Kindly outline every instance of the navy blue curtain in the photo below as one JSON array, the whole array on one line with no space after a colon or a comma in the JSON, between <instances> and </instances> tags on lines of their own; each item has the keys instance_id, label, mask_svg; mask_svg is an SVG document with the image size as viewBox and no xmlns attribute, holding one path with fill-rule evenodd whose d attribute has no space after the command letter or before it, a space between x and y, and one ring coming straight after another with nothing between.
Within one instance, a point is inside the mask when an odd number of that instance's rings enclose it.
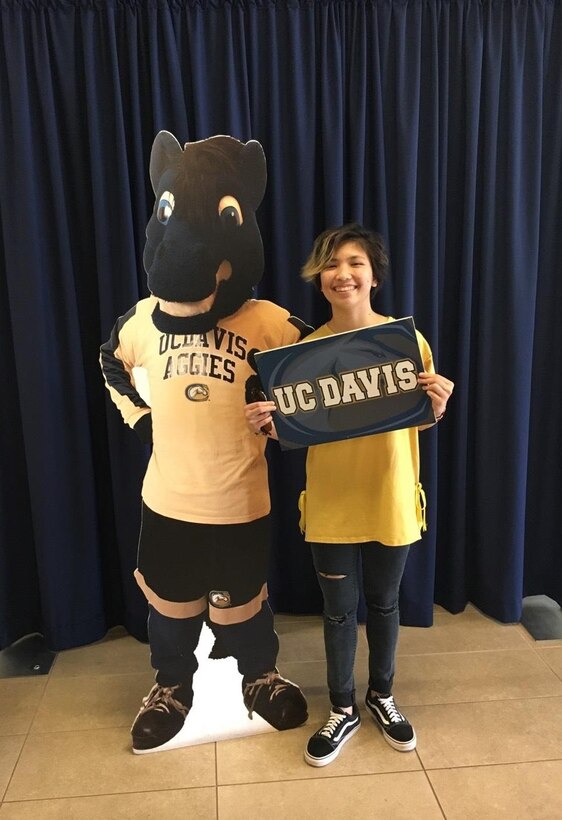
<instances>
[{"instance_id":1,"label":"navy blue curtain","mask_svg":"<svg viewBox=\"0 0 562 820\"><path fill-rule=\"evenodd\" d=\"M147 454L107 400L98 366L98 349L117 317L147 292L141 260L145 227L153 202L147 173L150 148L157 130L168 129L183 142L222 133L261 140L268 160L269 186L258 214L266 252L266 271L258 295L280 303L315 325L326 319L326 308L297 275L316 234L327 226L354 219L377 229L387 238L393 267L377 308L398 317L411 314L432 345L439 370L457 383L445 421L421 437L429 530L411 554L400 597L404 624L431 625L434 600L456 613L469 601L500 621L519 620L523 595L545 593L562 602L562 567L557 504L561 484L562 350L557 332L562 300L559 260L562 256L562 18L559 0L207 0L0 0L0 376L2 387L0 438L0 647L38 630L54 650L93 641L117 622L144 638L145 604L132 579L138 530L140 486ZM296 500L304 480L304 453L281 453L269 445L276 537L270 583L274 607L294 613L320 612L320 596L307 548L297 528Z\"/></svg>"}]
</instances>

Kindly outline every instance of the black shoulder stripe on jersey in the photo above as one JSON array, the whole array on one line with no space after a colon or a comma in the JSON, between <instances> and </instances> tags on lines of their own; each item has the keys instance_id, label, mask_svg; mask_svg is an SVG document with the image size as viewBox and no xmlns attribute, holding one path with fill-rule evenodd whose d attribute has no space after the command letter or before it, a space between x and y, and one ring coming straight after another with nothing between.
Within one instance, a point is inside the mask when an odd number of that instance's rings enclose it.
<instances>
[{"instance_id":1,"label":"black shoulder stripe on jersey","mask_svg":"<svg viewBox=\"0 0 562 820\"><path fill-rule=\"evenodd\" d=\"M298 329L300 333L300 338L301 340L305 338L314 331L313 327L307 324L297 317L292 315L287 320Z\"/></svg>"},{"instance_id":2,"label":"black shoulder stripe on jersey","mask_svg":"<svg viewBox=\"0 0 562 820\"><path fill-rule=\"evenodd\" d=\"M148 408L148 406L131 384L129 376L123 364L114 354L119 344L119 334L124 325L136 313L136 306L133 306L129 311L118 319L112 330L109 340L101 346L100 351L101 364L107 383L121 395L126 396L137 408Z\"/></svg>"}]
</instances>

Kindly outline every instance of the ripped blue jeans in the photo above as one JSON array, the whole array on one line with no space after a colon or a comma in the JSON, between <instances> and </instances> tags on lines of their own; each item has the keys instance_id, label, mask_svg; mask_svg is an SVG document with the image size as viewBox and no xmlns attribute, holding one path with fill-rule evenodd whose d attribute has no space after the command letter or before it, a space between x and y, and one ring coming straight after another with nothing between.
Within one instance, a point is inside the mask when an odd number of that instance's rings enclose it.
<instances>
[{"instance_id":1,"label":"ripped blue jeans","mask_svg":"<svg viewBox=\"0 0 562 820\"><path fill-rule=\"evenodd\" d=\"M313 560L324 601L324 634L329 694L333 706L352 706L355 701L354 665L357 642L357 612L361 582L367 606L367 621L366 628L369 651L369 688L382 694L391 694L395 665L395 656L399 630L399 615L398 598L400 585L410 546L389 547L373 542L359 544L311 544Z\"/></svg>"}]
</instances>

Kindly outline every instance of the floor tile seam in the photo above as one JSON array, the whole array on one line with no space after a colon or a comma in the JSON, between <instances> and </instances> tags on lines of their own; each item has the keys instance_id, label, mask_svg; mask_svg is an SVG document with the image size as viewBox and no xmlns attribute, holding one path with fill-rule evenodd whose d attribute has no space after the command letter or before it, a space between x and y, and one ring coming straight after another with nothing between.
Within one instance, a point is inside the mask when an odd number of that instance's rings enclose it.
<instances>
[{"instance_id":1,"label":"floor tile seam","mask_svg":"<svg viewBox=\"0 0 562 820\"><path fill-rule=\"evenodd\" d=\"M524 653L530 650L533 651L532 647L522 646L524 647L496 647L487 649L483 648L477 649L466 649L438 651L416 652L406 652L398 650L397 654L397 658L412 657L428 657L439 656L462 655L487 654L512 652L519 653Z\"/></svg>"},{"instance_id":2,"label":"floor tile seam","mask_svg":"<svg viewBox=\"0 0 562 820\"><path fill-rule=\"evenodd\" d=\"M551 670L562 683L562 672L559 673L551 668Z\"/></svg>"},{"instance_id":3,"label":"floor tile seam","mask_svg":"<svg viewBox=\"0 0 562 820\"><path fill-rule=\"evenodd\" d=\"M422 763L422 770L424 774L425 779L432 794L440 810L444 820L446 820L446 815L438 795L437 794L435 788L428 775L427 771L423 767ZM420 763L422 762L420 758Z\"/></svg>"},{"instance_id":4,"label":"floor tile seam","mask_svg":"<svg viewBox=\"0 0 562 820\"><path fill-rule=\"evenodd\" d=\"M55 651L55 656L52 661L48 670L47 675L49 677L50 677L57 664L59 660L60 654L60 653L65 650L57 650L59 651Z\"/></svg>"},{"instance_id":5,"label":"floor tile seam","mask_svg":"<svg viewBox=\"0 0 562 820\"><path fill-rule=\"evenodd\" d=\"M525 642L529 645L535 650L556 649L562 648L562 638L553 638L537 639L530 635L529 635Z\"/></svg>"},{"instance_id":6,"label":"floor tile seam","mask_svg":"<svg viewBox=\"0 0 562 820\"><path fill-rule=\"evenodd\" d=\"M541 703L550 698L554 700L558 700L562 699L562 691L560 694L544 695L536 695L512 697L506 697L494 699L478 700L452 701L437 703L410 703L406 705L408 709L412 707L418 708L425 707L456 706L461 705L484 704L511 703L515 701L536 701Z\"/></svg>"},{"instance_id":7,"label":"floor tile seam","mask_svg":"<svg viewBox=\"0 0 562 820\"><path fill-rule=\"evenodd\" d=\"M421 628L417 634L413 632L405 632L406 629L417 629L410 627L400 627L400 635L405 639L416 641L417 640L426 640L428 635L446 636L450 638L461 638L467 634L476 636L484 640L491 639L503 639L507 638L516 642L525 644L531 636L523 634L517 628L517 626L492 626L476 622L470 623L465 623L461 624L439 624L426 628Z\"/></svg>"},{"instance_id":8,"label":"floor tile seam","mask_svg":"<svg viewBox=\"0 0 562 820\"><path fill-rule=\"evenodd\" d=\"M38 680L42 685L39 690L44 692L50 673L44 674L31 674L11 675L4 677L0 677L0 684L8 684L12 682L25 683L33 684Z\"/></svg>"},{"instance_id":9,"label":"floor tile seam","mask_svg":"<svg viewBox=\"0 0 562 820\"><path fill-rule=\"evenodd\" d=\"M25 747L26 743L31 731L33 724L36 719L44 700L48 687L51 675L51 671L50 669L47 676L39 698L38 699L30 719L25 736L26 736L23 744L22 749Z\"/></svg>"},{"instance_id":10,"label":"floor tile seam","mask_svg":"<svg viewBox=\"0 0 562 820\"><path fill-rule=\"evenodd\" d=\"M326 660L324 656L323 658L308 658L305 660L300 659L296 660L286 660L282 658L278 658L278 665L281 666L287 663L294 664L310 664L314 663L319 664L326 664Z\"/></svg>"},{"instance_id":11,"label":"floor tile seam","mask_svg":"<svg viewBox=\"0 0 562 820\"><path fill-rule=\"evenodd\" d=\"M429 773L435 771L455 771L460 769L479 768L487 768L495 766L506 766L547 763L558 762L562 762L562 753L558 756L550 757L534 757L526 759L503 760L486 762L463 763L444 765L423 766L424 772Z\"/></svg>"},{"instance_id":12,"label":"floor tile seam","mask_svg":"<svg viewBox=\"0 0 562 820\"><path fill-rule=\"evenodd\" d=\"M214 744L215 766L215 787L214 785L215 793L215 816L216 820L218 820L219 816L219 786L218 763L218 744L215 740Z\"/></svg>"},{"instance_id":13,"label":"floor tile seam","mask_svg":"<svg viewBox=\"0 0 562 820\"><path fill-rule=\"evenodd\" d=\"M44 731L31 733L27 733L25 744L30 737L34 738L46 736L58 735L81 734L89 732L107 732L115 730L130 729L130 721L119 726L109 726L87 727L80 729L63 729L51 731ZM217 743L213 740L210 740L205 743L194 743L188 746L179 748L191 748L208 746L212 743Z\"/></svg>"},{"instance_id":14,"label":"floor tile seam","mask_svg":"<svg viewBox=\"0 0 562 820\"><path fill-rule=\"evenodd\" d=\"M30 730L28 734L27 738L33 738L47 735L77 733L109 729L130 729L131 724L131 720L127 720L129 721L116 725L93 726L78 728L56 729L50 730L46 729L35 731Z\"/></svg>"},{"instance_id":15,"label":"floor tile seam","mask_svg":"<svg viewBox=\"0 0 562 820\"><path fill-rule=\"evenodd\" d=\"M423 768L420 764L420 768L396 769L391 769L387 771L348 773L340 773L326 774L322 776L312 777L301 776L292 778L286 777L277 779L253 780L230 782L217 782L217 788L237 786L253 786L286 783L286 784L332 780L337 780L342 778L359 777L365 778L375 776L379 776L399 774L423 773Z\"/></svg>"},{"instance_id":16,"label":"floor tile seam","mask_svg":"<svg viewBox=\"0 0 562 820\"><path fill-rule=\"evenodd\" d=\"M413 707L451 706L458 705L471 704L494 703L521 700L538 700L542 701L549 698L557 698L562 697L562 691L558 694L554 693L550 693L542 695L522 696L515 696L511 697L507 696L481 699L461 700L436 701L432 702L422 702L406 701L404 696L396 695L396 699L400 702L400 706L407 710Z\"/></svg>"},{"instance_id":17,"label":"floor tile seam","mask_svg":"<svg viewBox=\"0 0 562 820\"><path fill-rule=\"evenodd\" d=\"M277 660L277 666L281 667L287 664L306 663L326 663L325 657L321 658L308 658L304 660L301 658L291 659L280 656Z\"/></svg>"},{"instance_id":18,"label":"floor tile seam","mask_svg":"<svg viewBox=\"0 0 562 820\"><path fill-rule=\"evenodd\" d=\"M528 760L503 762L502 761L485 763L463 764L457 766L437 767L432 767L424 768L424 772L430 774L433 772L454 771L472 769L485 769L501 767L524 766L528 764L532 765L545 763L562 762L562 757L554 758L540 758Z\"/></svg>"},{"instance_id":19,"label":"floor tile seam","mask_svg":"<svg viewBox=\"0 0 562 820\"><path fill-rule=\"evenodd\" d=\"M546 645L546 643L539 640L532 639L531 635L531 640L526 643L540 658L542 652L550 648L554 649L558 648L562 648L562 642L558 645L554 644Z\"/></svg>"},{"instance_id":20,"label":"floor tile seam","mask_svg":"<svg viewBox=\"0 0 562 820\"><path fill-rule=\"evenodd\" d=\"M404 624L400 624L401 628L405 628L413 630L427 631L435 628L461 630L459 629L476 627L479 629L493 631L519 631L520 627L524 628L520 622L500 622L488 617L480 617L473 614L462 618L455 615L446 615L439 613L434 619L430 626L420 626Z\"/></svg>"},{"instance_id":21,"label":"floor tile seam","mask_svg":"<svg viewBox=\"0 0 562 820\"><path fill-rule=\"evenodd\" d=\"M22 803L36 803L46 801L69 800L78 800L86 798L112 797L155 794L173 792L191 792L195 790L202 790L217 789L216 783L202 786L176 786L153 789L139 789L131 791L106 792L36 797L22 797L11 799L4 797L0 804L12 805Z\"/></svg>"},{"instance_id":22,"label":"floor tile seam","mask_svg":"<svg viewBox=\"0 0 562 820\"><path fill-rule=\"evenodd\" d=\"M4 790L0 797L0 804L6 802L6 796L10 788L16 769L19 764L24 749L27 741L27 736L25 736L20 748L8 779ZM18 736L22 738L22 735Z\"/></svg>"},{"instance_id":23,"label":"floor tile seam","mask_svg":"<svg viewBox=\"0 0 562 820\"><path fill-rule=\"evenodd\" d=\"M61 674L53 675L53 681L67 680L65 681L88 678L89 680L99 678L113 678L120 677L127 678L135 676L135 677L139 677L143 675L150 675L150 670L141 670L137 672L104 672L96 673L86 672L74 674Z\"/></svg>"},{"instance_id":24,"label":"floor tile seam","mask_svg":"<svg viewBox=\"0 0 562 820\"><path fill-rule=\"evenodd\" d=\"M550 666L547 662L542 653L535 650L536 654L545 668L549 670L553 674L554 674L556 678L562 682L562 671L559 673Z\"/></svg>"}]
</instances>

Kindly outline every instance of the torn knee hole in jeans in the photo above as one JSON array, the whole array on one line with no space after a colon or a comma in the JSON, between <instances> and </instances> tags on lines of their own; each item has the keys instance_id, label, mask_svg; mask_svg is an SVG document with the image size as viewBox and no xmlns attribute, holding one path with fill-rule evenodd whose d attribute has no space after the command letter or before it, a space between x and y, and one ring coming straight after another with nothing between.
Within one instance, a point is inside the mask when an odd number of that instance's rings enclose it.
<instances>
[{"instance_id":1,"label":"torn knee hole in jeans","mask_svg":"<svg viewBox=\"0 0 562 820\"><path fill-rule=\"evenodd\" d=\"M339 580L344 579L348 576L344 575L337 575L327 574L322 572L318 572L319 576L331 580Z\"/></svg>"},{"instance_id":2,"label":"torn knee hole in jeans","mask_svg":"<svg viewBox=\"0 0 562 820\"><path fill-rule=\"evenodd\" d=\"M325 615L327 623L333 626L343 626L347 620L348 616L347 615L339 616L333 616Z\"/></svg>"},{"instance_id":3,"label":"torn knee hole in jeans","mask_svg":"<svg viewBox=\"0 0 562 820\"><path fill-rule=\"evenodd\" d=\"M328 623L334 626L343 626L351 615L351 613L347 613L340 616L331 616L326 614L325 616ZM330 580L343 580L349 576L343 574L339 575L331 574L324 573L319 571L318 574L321 577Z\"/></svg>"}]
</instances>

